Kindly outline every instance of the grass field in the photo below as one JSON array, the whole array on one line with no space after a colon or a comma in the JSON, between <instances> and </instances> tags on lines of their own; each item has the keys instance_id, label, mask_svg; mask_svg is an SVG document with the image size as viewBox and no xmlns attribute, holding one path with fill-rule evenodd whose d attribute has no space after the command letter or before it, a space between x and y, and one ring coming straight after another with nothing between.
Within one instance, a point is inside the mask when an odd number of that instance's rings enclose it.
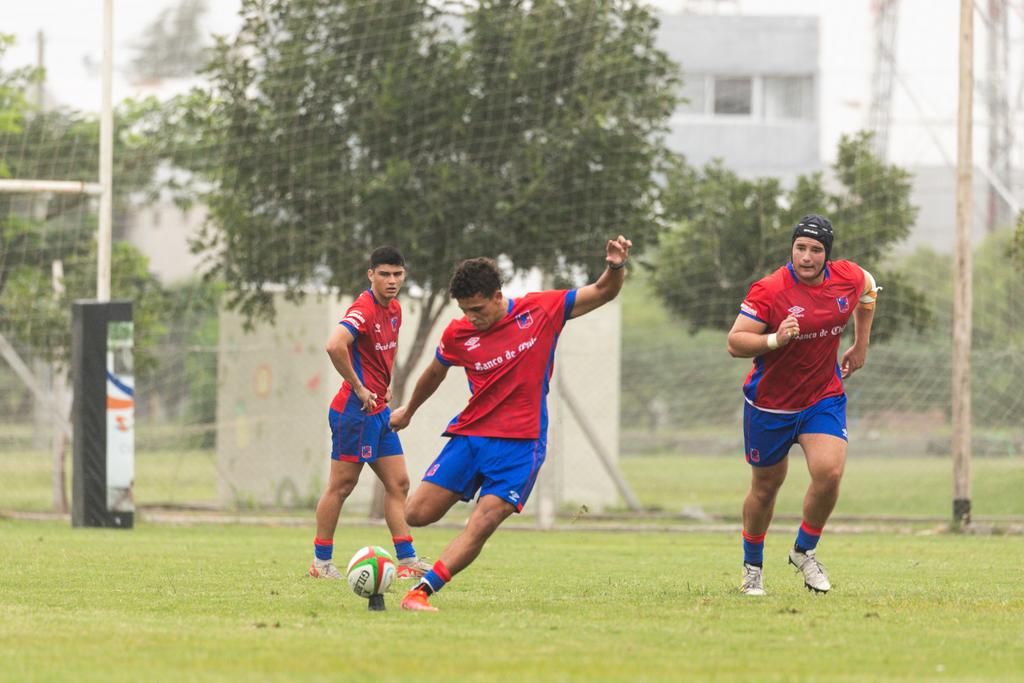
<instances>
[{"instance_id":1,"label":"grass field","mask_svg":"<svg viewBox=\"0 0 1024 683\"><path fill-rule=\"evenodd\" d=\"M625 457L619 461L623 472L645 507L675 513L696 508L712 515L736 516L749 482L749 468L740 457L713 456L709 457L668 454ZM951 516L952 466L948 458L928 457L850 457L848 463L836 515L912 515ZM215 454L209 450L164 451L144 450L137 453L135 494L138 505L211 505L217 503ZM972 466L974 515L978 516L1024 516L1024 457L975 458ZM41 511L50 509L50 466L48 453L22 450L0 451L0 511ZM793 449L788 480L780 493L777 511L781 514L798 514L808 477L799 449Z\"/></svg>"},{"instance_id":2,"label":"grass field","mask_svg":"<svg viewBox=\"0 0 1024 683\"><path fill-rule=\"evenodd\" d=\"M1024 594L1021 590L1024 542L1020 537L826 535L819 550L836 586L828 596L810 595L783 562L788 538L769 543L766 552L767 598L751 599L737 595L739 546L734 534L550 533L505 530L494 537L479 561L435 598L440 614L401 613L392 594L387 613L372 613L342 585L303 577L310 550L307 530L242 526L139 526L131 531L70 529L65 523L0 521L0 679L5 681L360 680L427 681L1018 681L1024 679ZM382 529L345 527L335 536L341 557L363 544L386 542ZM453 531L425 530L416 535L421 553L435 555Z\"/></svg>"}]
</instances>

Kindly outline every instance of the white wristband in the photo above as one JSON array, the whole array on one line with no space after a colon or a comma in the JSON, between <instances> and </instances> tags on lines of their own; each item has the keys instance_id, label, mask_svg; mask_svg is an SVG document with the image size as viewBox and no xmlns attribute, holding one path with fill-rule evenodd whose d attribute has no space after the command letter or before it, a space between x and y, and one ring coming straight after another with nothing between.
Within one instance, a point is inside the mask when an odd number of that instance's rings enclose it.
<instances>
[{"instance_id":1,"label":"white wristband","mask_svg":"<svg viewBox=\"0 0 1024 683\"><path fill-rule=\"evenodd\" d=\"M767 336L767 345L769 350L775 350L779 348L777 334L773 332Z\"/></svg>"}]
</instances>

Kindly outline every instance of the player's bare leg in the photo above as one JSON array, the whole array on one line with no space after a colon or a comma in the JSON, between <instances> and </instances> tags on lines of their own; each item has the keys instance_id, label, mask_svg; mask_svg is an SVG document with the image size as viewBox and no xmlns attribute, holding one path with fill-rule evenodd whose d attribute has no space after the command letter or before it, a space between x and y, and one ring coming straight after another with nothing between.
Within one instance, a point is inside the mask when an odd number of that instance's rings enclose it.
<instances>
[{"instance_id":1,"label":"player's bare leg","mask_svg":"<svg viewBox=\"0 0 1024 683\"><path fill-rule=\"evenodd\" d=\"M357 484L363 463L332 460L328 483L317 505L316 514L317 530L316 535L319 544L320 539L332 542L342 507L345 501ZM315 578L324 578L343 579L330 558L325 560L316 558L310 566L309 575Z\"/></svg>"},{"instance_id":2,"label":"player's bare leg","mask_svg":"<svg viewBox=\"0 0 1024 683\"><path fill-rule=\"evenodd\" d=\"M803 574L806 586L814 591L827 592L831 587L826 571L816 558L816 544L823 528L835 506L845 465L847 441L829 434L804 434L799 437L799 442L804 450L811 481L804 499L803 518L796 545L790 553L790 562Z\"/></svg>"},{"instance_id":3,"label":"player's bare leg","mask_svg":"<svg viewBox=\"0 0 1024 683\"><path fill-rule=\"evenodd\" d=\"M501 524L506 519L515 512L515 507L506 501L492 495L485 495L480 497L463 531L447 545L431 573L415 588L408 593L402 602L403 609L422 611L436 611L427 600L431 592L430 576L437 572L443 581L447 582L457 573L471 564L479 554L487 540Z\"/></svg>"},{"instance_id":4,"label":"player's bare leg","mask_svg":"<svg viewBox=\"0 0 1024 683\"><path fill-rule=\"evenodd\" d=\"M786 477L788 470L788 456L776 464L768 467L752 467L751 485L743 504L743 520L744 554L743 575L740 590L744 595L755 596L764 595L762 568L762 560L764 536L771 522L778 492Z\"/></svg>"},{"instance_id":5,"label":"player's bare leg","mask_svg":"<svg viewBox=\"0 0 1024 683\"><path fill-rule=\"evenodd\" d=\"M768 467L751 467L752 474L751 485L743 503L743 520L744 530L754 535L762 535L767 531L773 516L774 508L778 492L785 480L788 470L788 456L776 464Z\"/></svg>"},{"instance_id":6,"label":"player's bare leg","mask_svg":"<svg viewBox=\"0 0 1024 683\"><path fill-rule=\"evenodd\" d=\"M405 503L405 518L408 524L413 527L422 527L433 523L441 519L450 509L453 505L461 500L461 495L430 482L422 481Z\"/></svg>"},{"instance_id":7,"label":"player's bare leg","mask_svg":"<svg viewBox=\"0 0 1024 683\"><path fill-rule=\"evenodd\" d=\"M501 524L506 519L515 512L515 507L506 501L493 495L485 495L480 497L464 530L446 546L440 558L453 576L471 564L479 554L487 540Z\"/></svg>"},{"instance_id":8,"label":"player's bare leg","mask_svg":"<svg viewBox=\"0 0 1024 683\"><path fill-rule=\"evenodd\" d=\"M411 538L410 528L405 516L405 506L410 485L404 456L397 455L377 458L370 466L384 486L384 514L387 525L393 538ZM414 555L407 558L398 558L397 578L418 578L430 569L430 565Z\"/></svg>"}]
</instances>

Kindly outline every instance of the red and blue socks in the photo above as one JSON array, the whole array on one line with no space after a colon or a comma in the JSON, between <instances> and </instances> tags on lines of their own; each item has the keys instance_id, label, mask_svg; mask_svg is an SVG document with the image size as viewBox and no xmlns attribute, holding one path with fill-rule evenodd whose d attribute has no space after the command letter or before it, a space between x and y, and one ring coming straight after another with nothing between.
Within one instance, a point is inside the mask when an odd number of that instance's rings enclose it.
<instances>
[{"instance_id":1,"label":"red and blue socks","mask_svg":"<svg viewBox=\"0 0 1024 683\"><path fill-rule=\"evenodd\" d=\"M413 540L412 536L393 536L392 539L396 553L396 557L399 561L416 557L416 552L413 545Z\"/></svg>"},{"instance_id":2,"label":"red and blue socks","mask_svg":"<svg viewBox=\"0 0 1024 683\"><path fill-rule=\"evenodd\" d=\"M815 549L820 539L823 528L817 528L810 526L804 519L799 529L794 547L797 552L804 553Z\"/></svg>"},{"instance_id":3,"label":"red and blue socks","mask_svg":"<svg viewBox=\"0 0 1024 683\"><path fill-rule=\"evenodd\" d=\"M441 590L447 582L451 580L452 576L450 572L443 562L439 560L434 563L431 570L422 577L416 589L425 591L428 596Z\"/></svg>"},{"instance_id":4,"label":"red and blue socks","mask_svg":"<svg viewBox=\"0 0 1024 683\"><path fill-rule=\"evenodd\" d=\"M332 560L333 554L333 538L329 539L322 539L318 537L314 537L314 549L316 558L321 561L328 561Z\"/></svg>"},{"instance_id":5,"label":"red and blue socks","mask_svg":"<svg viewBox=\"0 0 1024 683\"><path fill-rule=\"evenodd\" d=\"M761 567L763 566L763 554L765 533L758 535L751 535L745 529L742 533L743 538L744 560L745 564Z\"/></svg>"}]
</instances>

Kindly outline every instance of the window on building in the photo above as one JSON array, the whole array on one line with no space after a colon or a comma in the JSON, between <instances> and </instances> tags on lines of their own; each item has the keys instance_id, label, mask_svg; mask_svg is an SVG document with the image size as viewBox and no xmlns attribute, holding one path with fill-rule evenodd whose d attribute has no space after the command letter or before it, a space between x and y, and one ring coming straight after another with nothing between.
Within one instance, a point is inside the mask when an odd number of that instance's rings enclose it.
<instances>
[{"instance_id":1,"label":"window on building","mask_svg":"<svg viewBox=\"0 0 1024 683\"><path fill-rule=\"evenodd\" d=\"M763 91L765 114L765 119L802 119L807 120L815 118L813 89L813 79L809 76L802 77L764 77L764 87Z\"/></svg>"},{"instance_id":2,"label":"window on building","mask_svg":"<svg viewBox=\"0 0 1024 683\"><path fill-rule=\"evenodd\" d=\"M715 77L714 82L714 115L750 115L752 111L752 100L753 90L751 77Z\"/></svg>"}]
</instances>

